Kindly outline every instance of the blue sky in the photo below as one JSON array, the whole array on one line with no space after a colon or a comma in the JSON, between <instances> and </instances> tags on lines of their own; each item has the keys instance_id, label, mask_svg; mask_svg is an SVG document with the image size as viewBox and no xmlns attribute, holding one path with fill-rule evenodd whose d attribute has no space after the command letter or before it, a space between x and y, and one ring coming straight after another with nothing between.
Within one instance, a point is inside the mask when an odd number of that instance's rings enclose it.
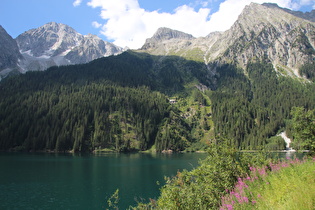
<instances>
[{"instance_id":1,"label":"blue sky","mask_svg":"<svg viewBox=\"0 0 315 210\"><path fill-rule=\"evenodd\" d=\"M113 42L122 47L139 48L144 43L145 39L151 37L159 27L167 27L189 33L197 37L206 35L213 31L223 31L228 29L232 25L246 5L251 2L262 3L266 1L276 3L280 6L295 10L306 11L310 11L315 8L315 0L0 0L0 23L13 38L27 30L41 26L49 22L54 22L67 24L83 35L90 33L100 36L102 39Z\"/></svg>"}]
</instances>

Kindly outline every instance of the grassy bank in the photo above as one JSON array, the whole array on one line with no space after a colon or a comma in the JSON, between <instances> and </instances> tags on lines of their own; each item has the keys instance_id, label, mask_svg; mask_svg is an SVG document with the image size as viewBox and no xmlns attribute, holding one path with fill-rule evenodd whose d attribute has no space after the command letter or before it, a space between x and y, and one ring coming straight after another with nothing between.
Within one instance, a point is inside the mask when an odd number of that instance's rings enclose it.
<instances>
[{"instance_id":1,"label":"grassy bank","mask_svg":"<svg viewBox=\"0 0 315 210\"><path fill-rule=\"evenodd\" d=\"M301 160L296 159L276 163L272 163L265 167L259 168L251 168L250 175L244 178L239 178L237 183L232 191L227 195L222 198L222 205L220 209L306 209L304 210L314 209L315 205L315 159Z\"/></svg>"}]
</instances>

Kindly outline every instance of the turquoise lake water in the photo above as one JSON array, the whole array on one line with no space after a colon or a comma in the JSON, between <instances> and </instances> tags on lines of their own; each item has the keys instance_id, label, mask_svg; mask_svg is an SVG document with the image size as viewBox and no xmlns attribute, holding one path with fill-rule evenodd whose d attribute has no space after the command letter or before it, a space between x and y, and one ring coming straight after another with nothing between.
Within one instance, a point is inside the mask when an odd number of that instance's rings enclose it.
<instances>
[{"instance_id":1,"label":"turquoise lake water","mask_svg":"<svg viewBox=\"0 0 315 210\"><path fill-rule=\"evenodd\" d=\"M206 154L195 153L189 154L108 154L99 156L91 155L56 154L14 153L0 153L0 209L104 209L108 208L107 204L107 200L118 188L120 197L119 206L120 209L127 209L130 205L135 206L137 200L141 201L142 199L157 198L159 194L159 187L156 182L164 183L164 176L175 176L178 170L189 169L198 166L198 160L204 158Z\"/></svg>"}]
</instances>

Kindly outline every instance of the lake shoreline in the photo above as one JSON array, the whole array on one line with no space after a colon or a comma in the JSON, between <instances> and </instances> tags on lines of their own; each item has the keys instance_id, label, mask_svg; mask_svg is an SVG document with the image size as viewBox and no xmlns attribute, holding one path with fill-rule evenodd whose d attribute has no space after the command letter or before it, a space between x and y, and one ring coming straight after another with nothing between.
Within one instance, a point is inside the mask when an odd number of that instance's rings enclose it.
<instances>
[{"instance_id":1,"label":"lake shoreline","mask_svg":"<svg viewBox=\"0 0 315 210\"><path fill-rule=\"evenodd\" d=\"M143 151L136 150L132 151L118 152L114 150L110 149L99 149L91 151L83 152L76 152L72 150L59 151L53 150L33 150L27 151L22 149L18 149L13 148L6 150L0 150L0 152L17 153L37 153L58 154L96 154L94 155L103 154L131 154L135 153L152 154L159 154L157 153L164 154L178 154L182 153L186 154L195 153L207 153L207 151L199 150L201 151L192 151L186 152L188 151L182 151L176 152L172 150L163 150L162 152L158 152L154 149L151 149ZM265 152L276 153L307 153L310 151L308 150L273 150L271 151L267 151ZM253 153L261 151L262 150L241 150L238 152L245 153Z\"/></svg>"}]
</instances>

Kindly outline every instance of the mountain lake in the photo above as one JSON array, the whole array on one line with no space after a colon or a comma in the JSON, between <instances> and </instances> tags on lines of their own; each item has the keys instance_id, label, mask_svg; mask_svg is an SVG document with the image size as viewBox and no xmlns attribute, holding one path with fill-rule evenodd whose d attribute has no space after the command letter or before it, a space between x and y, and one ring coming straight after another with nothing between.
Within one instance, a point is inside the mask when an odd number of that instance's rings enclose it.
<instances>
[{"instance_id":1,"label":"mountain lake","mask_svg":"<svg viewBox=\"0 0 315 210\"><path fill-rule=\"evenodd\" d=\"M145 202L149 202L149 198L157 198L159 194L159 190L165 182L163 177L176 175L177 171L185 169L191 170L198 165L198 160L206 157L206 153L164 154L144 154L140 153L130 154L77 155L67 154L27 153L0 153L0 163L1 167L0 180L0 209L104 209L108 208L107 201L110 196L119 188L119 209L124 209L137 204L136 200Z\"/></svg>"},{"instance_id":2,"label":"mountain lake","mask_svg":"<svg viewBox=\"0 0 315 210\"><path fill-rule=\"evenodd\" d=\"M149 202L149 198L156 199L159 195L160 189L165 182L164 177L175 176L177 172L185 169L190 170L198 166L198 161L207 157L206 153L155 154L145 154L141 153L129 154L78 155L74 154L24 153L0 153L0 163L1 167L0 180L0 209L104 209L108 208L107 201L114 192L119 188L119 201L118 205L119 209L126 209L130 206L136 206L136 201ZM292 156L293 153L282 153L283 157L286 155Z\"/></svg>"}]
</instances>

